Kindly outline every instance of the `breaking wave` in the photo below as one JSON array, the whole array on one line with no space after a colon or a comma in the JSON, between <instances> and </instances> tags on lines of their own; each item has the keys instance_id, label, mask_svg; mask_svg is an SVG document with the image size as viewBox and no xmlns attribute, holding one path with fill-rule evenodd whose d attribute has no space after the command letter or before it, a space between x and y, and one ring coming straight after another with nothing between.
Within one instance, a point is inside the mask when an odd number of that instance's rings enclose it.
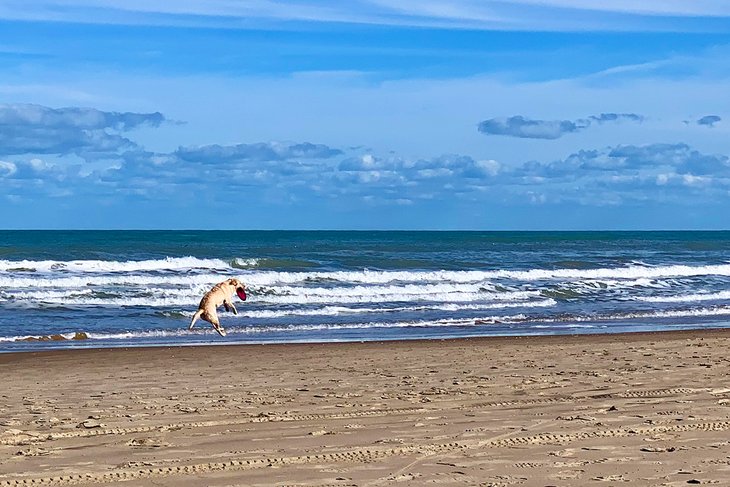
<instances>
[{"instance_id":1,"label":"breaking wave","mask_svg":"<svg viewBox=\"0 0 730 487\"><path fill-rule=\"evenodd\" d=\"M641 301L657 303L671 303L692 302L713 301L730 300L730 291L722 291L720 292L716 292L696 293L683 295L661 296L641 296L633 298L638 301Z\"/></svg>"},{"instance_id":2,"label":"breaking wave","mask_svg":"<svg viewBox=\"0 0 730 487\"><path fill-rule=\"evenodd\" d=\"M490 279L508 279L528 281L556 279L628 279L699 276L704 275L730 276L730 264L696 266L680 265L658 266L640 265L636 263L625 267L582 269L567 268L562 269L495 270L429 271L384 271L374 270L319 272L269 272L279 281L286 282L292 279L297 282L302 279L333 278L346 282L383 283L395 281L408 281L414 278L460 282L473 282ZM187 256L135 261L77 260L64 261L50 260L0 260L0 272L31 271L46 273L70 272L77 273L105 273L165 271L172 272L191 270L223 271L246 270L260 268L273 269L291 267L307 268L318 265L314 262L292 259L246 258L237 257L228 260Z\"/></svg>"},{"instance_id":3,"label":"breaking wave","mask_svg":"<svg viewBox=\"0 0 730 487\"><path fill-rule=\"evenodd\" d=\"M620 320L642 318L670 318L723 316L730 315L730 306L668 311L613 313L592 316L580 315L551 318L543 316L533 316L524 314L473 316L466 318L449 318L434 320L416 320L383 322L327 323L272 325L259 326L253 325L242 326L240 325L226 326L228 335L252 335L270 333L347 330L361 330L387 328L411 328L476 327L508 325L515 325L525 323L535 323L534 328L538 329L546 327L548 323L562 322L565 328L597 328L603 323ZM144 338L183 337L190 338L218 335L212 328L203 326L190 331L185 328L111 332L93 332L81 331L44 336L24 335L0 337L0 342L45 341L90 340L130 340Z\"/></svg>"},{"instance_id":4,"label":"breaking wave","mask_svg":"<svg viewBox=\"0 0 730 487\"><path fill-rule=\"evenodd\" d=\"M80 336L63 328L68 323L81 327L87 340L137 340L205 338L216 333L207 327L189 332L186 325L204 294L213 285L233 275L246 282L249 297L245 303L235 300L239 315L221 314L224 325L231 336L260 336L273 333L323 332L318 337L339 330L360 330L393 328L405 330L439 328L439 334L449 327L483 330L508 329L600 327L620 322L692 321L697 323L724 320L730 313L730 280L730 264L652 266L636 261L614 267L596 267L568 262L570 268L548 269L388 270L369 269L325 270L312 260L258 257L204 258L188 256L141 260L0 260L0 301L3 307L24 317L33 315L35 329L12 327L0 331L0 342L64 342ZM53 327L45 326L53 317Z\"/></svg>"},{"instance_id":5,"label":"breaking wave","mask_svg":"<svg viewBox=\"0 0 730 487\"><path fill-rule=\"evenodd\" d=\"M215 259L202 259L194 257L168 257L163 259L135 261L76 260L68 261L56 261L52 260L36 261L25 260L19 261L0 260L0 271L11 272L21 269L44 273L118 273L161 271L175 272L200 269L213 270L227 270L232 267L223 260Z\"/></svg>"}]
</instances>

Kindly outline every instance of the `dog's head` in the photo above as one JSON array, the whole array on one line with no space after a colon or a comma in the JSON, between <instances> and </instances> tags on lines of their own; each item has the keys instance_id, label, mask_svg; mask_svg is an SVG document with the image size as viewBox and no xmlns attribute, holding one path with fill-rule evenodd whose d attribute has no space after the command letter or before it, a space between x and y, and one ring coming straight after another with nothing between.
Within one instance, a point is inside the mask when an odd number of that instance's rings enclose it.
<instances>
[{"instance_id":1,"label":"dog's head","mask_svg":"<svg viewBox=\"0 0 730 487\"><path fill-rule=\"evenodd\" d=\"M236 293L241 300L246 301L247 297L245 290L245 285L235 278L231 278L226 282L231 286L235 288Z\"/></svg>"}]
</instances>

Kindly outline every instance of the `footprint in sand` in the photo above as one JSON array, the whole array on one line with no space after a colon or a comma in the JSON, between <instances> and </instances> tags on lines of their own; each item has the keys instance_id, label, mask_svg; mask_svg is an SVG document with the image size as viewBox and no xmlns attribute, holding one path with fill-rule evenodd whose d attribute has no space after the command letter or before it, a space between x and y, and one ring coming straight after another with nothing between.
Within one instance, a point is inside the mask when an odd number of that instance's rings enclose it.
<instances>
[{"instance_id":1,"label":"footprint in sand","mask_svg":"<svg viewBox=\"0 0 730 487\"><path fill-rule=\"evenodd\" d=\"M54 451L43 448L37 447L32 447L27 449L16 452L16 456L28 457L43 456L51 454Z\"/></svg>"},{"instance_id":2,"label":"footprint in sand","mask_svg":"<svg viewBox=\"0 0 730 487\"><path fill-rule=\"evenodd\" d=\"M606 476L597 476L590 479L596 481L617 482L630 482L621 475L610 475Z\"/></svg>"},{"instance_id":3,"label":"footprint in sand","mask_svg":"<svg viewBox=\"0 0 730 487\"><path fill-rule=\"evenodd\" d=\"M170 446L170 443L165 442L158 438L134 438L125 443L129 446L135 448L158 448Z\"/></svg>"}]
</instances>

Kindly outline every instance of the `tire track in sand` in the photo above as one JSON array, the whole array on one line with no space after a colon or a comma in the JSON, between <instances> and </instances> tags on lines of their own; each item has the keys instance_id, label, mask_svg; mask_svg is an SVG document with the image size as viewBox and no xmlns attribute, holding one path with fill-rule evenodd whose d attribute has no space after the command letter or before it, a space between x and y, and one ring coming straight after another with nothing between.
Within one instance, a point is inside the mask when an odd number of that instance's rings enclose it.
<instances>
[{"instance_id":1,"label":"tire track in sand","mask_svg":"<svg viewBox=\"0 0 730 487\"><path fill-rule=\"evenodd\" d=\"M113 435L123 435L143 433L173 431L182 429L205 428L221 426L230 426L260 423L293 422L304 421L320 421L374 417L393 415L420 413L429 411L421 407L406 408L367 410L349 412L314 414L290 415L263 415L234 419L173 423L161 425L132 427L82 429L73 431L45 433L24 431L17 430L15 434L6 438L0 439L0 445L12 446L71 438L90 437Z\"/></svg>"},{"instance_id":2,"label":"tire track in sand","mask_svg":"<svg viewBox=\"0 0 730 487\"><path fill-rule=\"evenodd\" d=\"M48 433L19 431L14 435L0 439L0 445L11 446L40 443L68 438L91 437L110 435L123 435L156 432L174 431L174 430L273 422L319 421L371 417L427 412L430 410L422 407L368 410L350 412L294 415L262 415L236 419L174 423L162 425L133 427L101 428L64 432L56 432ZM549 405L559 403L579 402L592 398L588 396L558 396L541 398L506 400L477 403L455 407L464 410L535 405ZM677 388L653 390L641 390L601 394L602 399L619 398L623 399L634 398L656 398L707 392L707 389Z\"/></svg>"},{"instance_id":3,"label":"tire track in sand","mask_svg":"<svg viewBox=\"0 0 730 487\"><path fill-rule=\"evenodd\" d=\"M57 486L124 481L220 471L242 471L274 466L280 467L294 465L341 463L365 463L375 461L389 457L416 454L427 455L463 450L490 448L510 448L538 444L561 444L596 438L629 436L676 432L701 431L730 431L730 421L718 421L662 426L598 430L566 434L549 433L484 440L470 440L436 444L410 445L388 448L363 448L338 451L314 455L247 459L242 458L219 462L136 469L116 469L111 471L37 477L24 477L0 481L0 487L39 486Z\"/></svg>"}]
</instances>

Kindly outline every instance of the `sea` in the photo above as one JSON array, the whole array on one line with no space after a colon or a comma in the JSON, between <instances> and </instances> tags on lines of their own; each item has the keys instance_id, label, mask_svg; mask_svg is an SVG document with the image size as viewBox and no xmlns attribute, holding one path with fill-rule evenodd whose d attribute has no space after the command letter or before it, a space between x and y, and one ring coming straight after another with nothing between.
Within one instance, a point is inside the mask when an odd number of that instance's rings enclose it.
<instances>
[{"instance_id":1,"label":"sea","mask_svg":"<svg viewBox=\"0 0 730 487\"><path fill-rule=\"evenodd\" d=\"M0 231L0 352L99 347L182 346L213 344L371 341L497 336L587 334L730 327L730 232L587 232L315 231ZM219 310L220 319L228 334L221 338L207 322L199 322L192 331L187 326L203 294L218 282L235 276L247 284L248 300L234 299L238 315Z\"/></svg>"}]
</instances>

